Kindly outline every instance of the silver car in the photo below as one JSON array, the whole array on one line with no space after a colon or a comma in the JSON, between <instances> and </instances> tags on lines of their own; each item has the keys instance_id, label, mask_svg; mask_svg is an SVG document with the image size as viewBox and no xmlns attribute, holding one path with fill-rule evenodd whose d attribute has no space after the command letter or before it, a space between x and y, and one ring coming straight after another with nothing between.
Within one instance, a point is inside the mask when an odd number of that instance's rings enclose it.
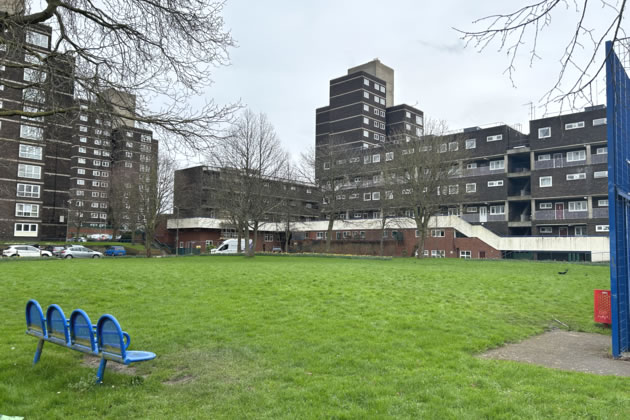
<instances>
[{"instance_id":1,"label":"silver car","mask_svg":"<svg viewBox=\"0 0 630 420\"><path fill-rule=\"evenodd\" d=\"M62 258L72 259L73 258L99 258L103 257L103 253L89 249L80 245L73 245L61 251L59 256Z\"/></svg>"}]
</instances>

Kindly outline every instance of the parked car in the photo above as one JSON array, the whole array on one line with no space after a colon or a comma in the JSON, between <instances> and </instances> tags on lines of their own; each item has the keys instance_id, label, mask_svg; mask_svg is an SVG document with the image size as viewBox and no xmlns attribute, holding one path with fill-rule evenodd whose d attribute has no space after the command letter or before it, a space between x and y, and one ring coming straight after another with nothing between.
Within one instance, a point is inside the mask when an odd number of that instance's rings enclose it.
<instances>
[{"instance_id":1,"label":"parked car","mask_svg":"<svg viewBox=\"0 0 630 420\"><path fill-rule=\"evenodd\" d=\"M46 247L45 250L51 252L52 255L56 257L59 257L61 253L66 247L67 246L50 245Z\"/></svg>"},{"instance_id":2,"label":"parked car","mask_svg":"<svg viewBox=\"0 0 630 420\"><path fill-rule=\"evenodd\" d=\"M106 249L106 250L104 254L107 256L124 256L128 253L126 253L126 249L122 246L111 246Z\"/></svg>"},{"instance_id":3,"label":"parked car","mask_svg":"<svg viewBox=\"0 0 630 420\"><path fill-rule=\"evenodd\" d=\"M84 237L74 237L66 239L67 242L87 242L87 239Z\"/></svg>"},{"instance_id":4,"label":"parked car","mask_svg":"<svg viewBox=\"0 0 630 420\"><path fill-rule=\"evenodd\" d=\"M77 258L99 258L103 257L103 253L89 249L80 245L73 245L61 251L60 257L68 259Z\"/></svg>"},{"instance_id":5,"label":"parked car","mask_svg":"<svg viewBox=\"0 0 630 420\"><path fill-rule=\"evenodd\" d=\"M3 250L2 255L5 257L52 257L52 253L48 251L44 250L28 245L10 245L7 249Z\"/></svg>"}]
</instances>

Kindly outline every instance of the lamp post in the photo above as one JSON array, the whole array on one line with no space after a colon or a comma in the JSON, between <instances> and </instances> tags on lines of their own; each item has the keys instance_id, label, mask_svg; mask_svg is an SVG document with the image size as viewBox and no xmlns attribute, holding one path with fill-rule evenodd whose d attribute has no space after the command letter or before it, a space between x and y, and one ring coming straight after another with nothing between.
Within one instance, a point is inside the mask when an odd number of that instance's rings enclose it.
<instances>
[{"instance_id":1,"label":"lamp post","mask_svg":"<svg viewBox=\"0 0 630 420\"><path fill-rule=\"evenodd\" d=\"M176 227L176 257L178 256L179 250L179 208L176 206L173 208L177 210Z\"/></svg>"}]
</instances>

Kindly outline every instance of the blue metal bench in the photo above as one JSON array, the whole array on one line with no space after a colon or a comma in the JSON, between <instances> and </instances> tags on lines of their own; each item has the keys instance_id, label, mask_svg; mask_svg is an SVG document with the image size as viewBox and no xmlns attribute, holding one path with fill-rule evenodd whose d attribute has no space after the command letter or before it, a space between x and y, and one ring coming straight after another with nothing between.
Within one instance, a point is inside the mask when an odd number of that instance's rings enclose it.
<instances>
[{"instance_id":1,"label":"blue metal bench","mask_svg":"<svg viewBox=\"0 0 630 420\"><path fill-rule=\"evenodd\" d=\"M39 361L45 341L75 350L102 357L97 374L97 383L102 382L108 360L127 365L138 362L154 359L156 355L152 352L140 351L127 351L131 341L129 334L123 331L118 322L112 315L106 314L100 317L96 325L92 324L87 314L81 309L74 310L68 320L59 306L55 304L48 306L45 318L39 302L30 299L26 306L26 320L27 328L26 333L39 339L36 352L33 361L34 365Z\"/></svg>"}]
</instances>

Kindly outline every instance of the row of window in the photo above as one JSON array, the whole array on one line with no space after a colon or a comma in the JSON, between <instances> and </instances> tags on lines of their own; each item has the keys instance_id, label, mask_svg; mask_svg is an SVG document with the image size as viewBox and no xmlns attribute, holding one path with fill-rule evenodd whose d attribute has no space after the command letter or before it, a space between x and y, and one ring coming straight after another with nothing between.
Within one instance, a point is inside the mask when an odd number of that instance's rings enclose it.
<instances>
[{"instance_id":1,"label":"row of window","mask_svg":"<svg viewBox=\"0 0 630 420\"><path fill-rule=\"evenodd\" d=\"M376 82L374 82L373 85L376 90L381 92L385 94L386 90L385 86L380 84ZM369 87L370 85L370 80L366 78L364 78L364 85Z\"/></svg>"},{"instance_id":2,"label":"row of window","mask_svg":"<svg viewBox=\"0 0 630 420\"><path fill-rule=\"evenodd\" d=\"M373 95L373 101L382 105L386 105L386 103L385 98L381 97L377 95ZM364 91L363 94L364 94L364 98L369 99L370 99L370 93L366 91Z\"/></svg>"},{"instance_id":3,"label":"row of window","mask_svg":"<svg viewBox=\"0 0 630 420\"><path fill-rule=\"evenodd\" d=\"M574 232L575 236L586 236L587 232L586 226L574 226ZM538 226L538 230L540 234L553 234L553 226ZM609 232L609 225L596 225L596 232ZM566 228L567 232L568 234L568 228Z\"/></svg>"},{"instance_id":4,"label":"row of window","mask_svg":"<svg viewBox=\"0 0 630 420\"><path fill-rule=\"evenodd\" d=\"M111 154L109 151L105 150L97 149L93 149L93 154L97 156L110 156ZM87 148L82 146L81 145L78 149L78 152L81 153L86 154L87 152ZM81 159L83 158L78 158Z\"/></svg>"},{"instance_id":5,"label":"row of window","mask_svg":"<svg viewBox=\"0 0 630 420\"><path fill-rule=\"evenodd\" d=\"M92 202L90 206L90 207L95 208L101 208L105 209L108 208L108 204L106 203L100 202L102 203L96 202ZM77 207L83 207L84 203L82 200L74 200L74 205Z\"/></svg>"},{"instance_id":6,"label":"row of window","mask_svg":"<svg viewBox=\"0 0 630 420\"><path fill-rule=\"evenodd\" d=\"M381 141L385 141L385 135L374 133L373 136L374 140ZM369 131L365 130L363 130L363 136L367 138L369 138Z\"/></svg>"},{"instance_id":7,"label":"row of window","mask_svg":"<svg viewBox=\"0 0 630 420\"><path fill-rule=\"evenodd\" d=\"M92 163L93 163L94 166L97 166L110 167L110 161L106 160L102 160L94 159ZM87 162L86 158L78 158L78 163L81 164L86 164Z\"/></svg>"},{"instance_id":8,"label":"row of window","mask_svg":"<svg viewBox=\"0 0 630 420\"><path fill-rule=\"evenodd\" d=\"M106 147L110 147L111 146L111 142L107 140L95 139L94 140L94 145ZM85 137L79 137L80 144L81 143L87 143L87 138Z\"/></svg>"},{"instance_id":9,"label":"row of window","mask_svg":"<svg viewBox=\"0 0 630 420\"><path fill-rule=\"evenodd\" d=\"M94 130L94 134L97 135L110 136L111 132L108 130L103 130L99 128L95 128ZM85 133L89 132L88 131L88 127L86 126L80 125L79 127L79 131Z\"/></svg>"},{"instance_id":10,"label":"row of window","mask_svg":"<svg viewBox=\"0 0 630 420\"><path fill-rule=\"evenodd\" d=\"M374 107L374 114L378 116L385 117L385 111L381 109ZM370 106L366 104L364 104L363 107L364 111L368 112L368 114L370 110Z\"/></svg>"},{"instance_id":11,"label":"row of window","mask_svg":"<svg viewBox=\"0 0 630 420\"><path fill-rule=\"evenodd\" d=\"M578 201L576 202L569 202L569 211L587 211L587 201ZM549 210L554 208L553 203L549 202L539 202L539 209L544 210ZM597 201L598 207L608 207L608 199L601 199Z\"/></svg>"},{"instance_id":12,"label":"row of window","mask_svg":"<svg viewBox=\"0 0 630 420\"><path fill-rule=\"evenodd\" d=\"M91 193L92 198L106 198L108 197L108 193L105 192L93 191ZM85 191L83 190L75 190L75 195L78 196L85 196Z\"/></svg>"},{"instance_id":13,"label":"row of window","mask_svg":"<svg viewBox=\"0 0 630 420\"><path fill-rule=\"evenodd\" d=\"M540 139L547 138L551 137L551 127L543 127L538 129L538 138ZM576 122L570 123L565 124L565 130L570 130L577 129L585 127L585 122L583 121ZM592 125L595 126L603 125L607 124L607 118L600 118L592 120Z\"/></svg>"},{"instance_id":14,"label":"row of window","mask_svg":"<svg viewBox=\"0 0 630 420\"><path fill-rule=\"evenodd\" d=\"M94 123L98 125L102 125L104 124L106 126L111 127L112 123L108 120L103 122L98 118L94 118ZM80 114L79 117L80 121L87 122L88 122L89 118L88 115L84 114ZM81 105L81 109L87 109L87 105ZM100 134L102 133L97 133Z\"/></svg>"},{"instance_id":15,"label":"row of window","mask_svg":"<svg viewBox=\"0 0 630 420\"><path fill-rule=\"evenodd\" d=\"M105 177L109 177L110 173L108 171L92 170L92 175L95 176ZM80 175L85 175L86 173L86 169L82 168L78 168L77 170L77 174Z\"/></svg>"},{"instance_id":16,"label":"row of window","mask_svg":"<svg viewBox=\"0 0 630 420\"><path fill-rule=\"evenodd\" d=\"M385 129L385 123L374 120L373 123L374 127L376 128ZM366 117L363 117L363 123L369 126L370 124L370 119Z\"/></svg>"},{"instance_id":17,"label":"row of window","mask_svg":"<svg viewBox=\"0 0 630 420\"><path fill-rule=\"evenodd\" d=\"M94 187L103 187L105 188L109 186L107 181L103 181L93 180L92 179L91 184ZM86 181L88 180L81 179L77 179L76 184L79 185L86 185Z\"/></svg>"},{"instance_id":18,"label":"row of window","mask_svg":"<svg viewBox=\"0 0 630 420\"><path fill-rule=\"evenodd\" d=\"M420 115L416 115L415 120L417 125L423 125L423 116ZM411 112L407 111L405 112L405 116L407 119L411 119L412 117L412 116Z\"/></svg>"},{"instance_id":19,"label":"row of window","mask_svg":"<svg viewBox=\"0 0 630 420\"><path fill-rule=\"evenodd\" d=\"M539 186L542 188L549 187L553 187L553 176L544 176L539 178ZM586 173L576 173L572 174L566 174L566 180L581 180L586 179ZM608 178L608 171L596 171L592 174L594 178Z\"/></svg>"}]
</instances>

